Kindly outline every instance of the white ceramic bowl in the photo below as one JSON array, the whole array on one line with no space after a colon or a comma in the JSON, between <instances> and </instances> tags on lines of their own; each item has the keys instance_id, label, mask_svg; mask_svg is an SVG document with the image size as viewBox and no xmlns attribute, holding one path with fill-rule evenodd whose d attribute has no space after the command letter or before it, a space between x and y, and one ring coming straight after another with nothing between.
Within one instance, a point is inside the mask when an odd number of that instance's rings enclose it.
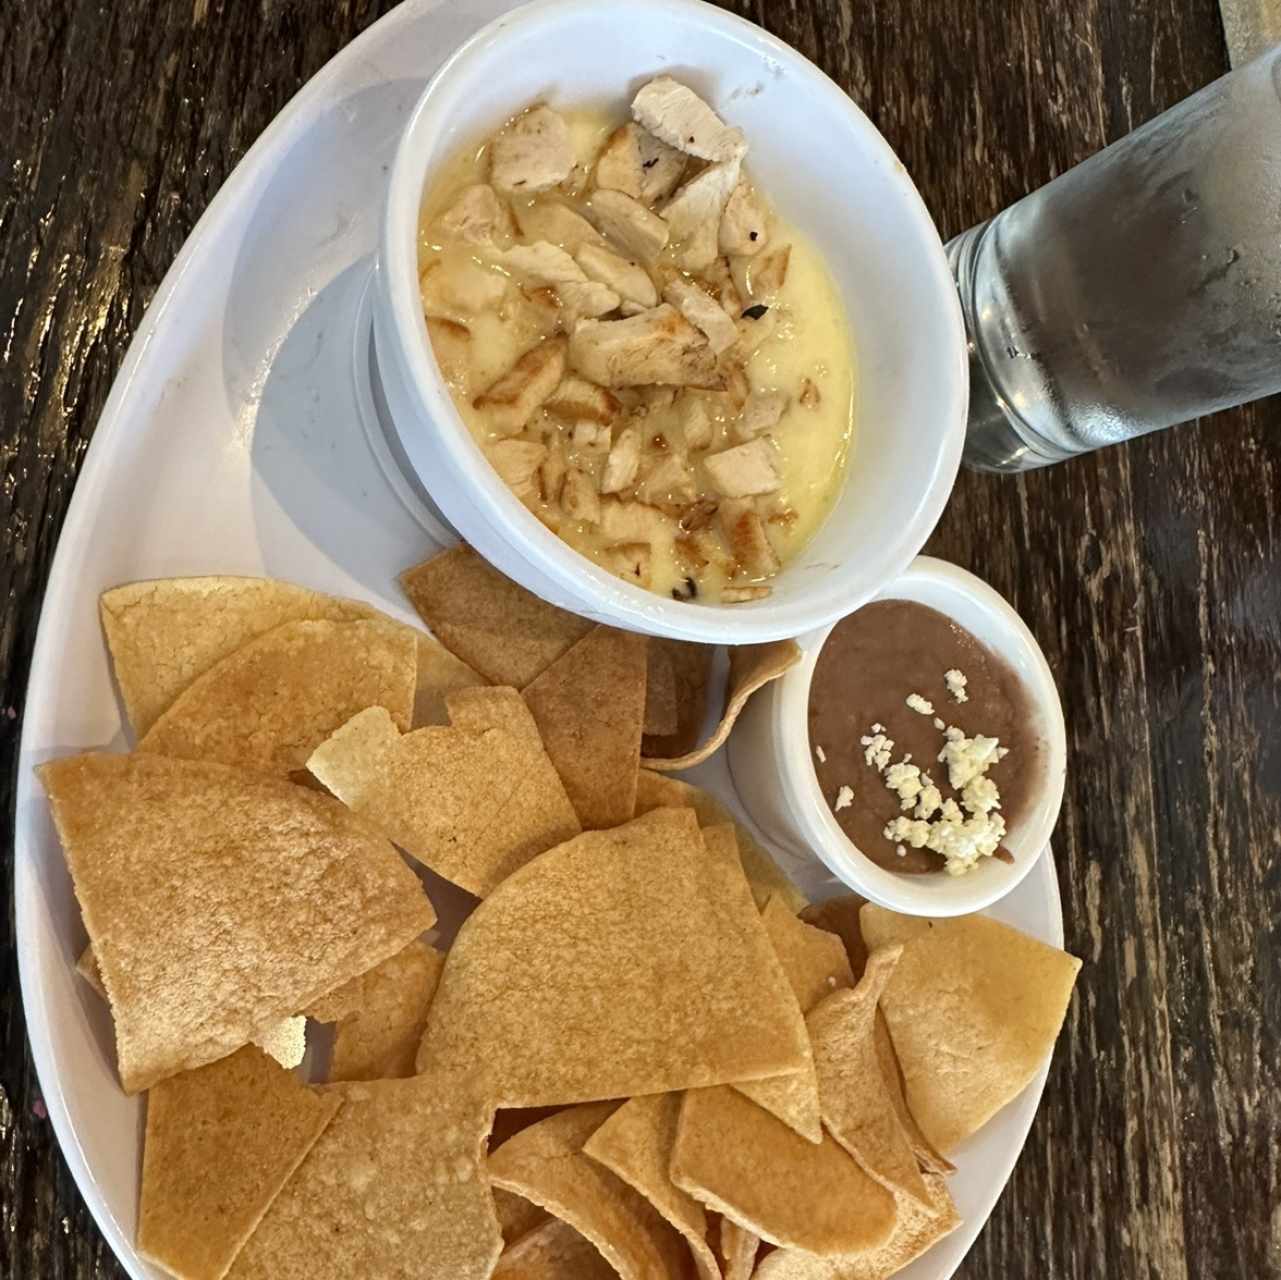
<instances>
[{"instance_id":1,"label":"white ceramic bowl","mask_svg":"<svg viewBox=\"0 0 1281 1280\"><path fill-rule=\"evenodd\" d=\"M836 877L865 897L895 911L938 918L982 910L1010 892L1030 871L1045 848L1060 812L1065 778L1066 747L1063 714L1054 680L1037 642L1015 610L983 580L947 562L922 556L874 598L914 600L947 615L1010 665L1029 694L1041 747L1041 770L1027 814L1003 843L1013 856L1012 865L990 857L964 876L903 874L878 867L845 836L820 789L813 763L807 716L811 679L831 625L800 638L804 659L781 678L754 695L736 725L729 744L729 762L738 794L763 833L801 857L817 855Z\"/></svg>"},{"instance_id":2,"label":"white ceramic bowl","mask_svg":"<svg viewBox=\"0 0 1281 1280\"><path fill-rule=\"evenodd\" d=\"M795 51L749 23L696 0L540 0L499 19L464 45L435 75L411 116L392 170L381 239L374 316L376 355L395 432L409 465L458 532L507 575L562 607L629 629L711 643L746 643L801 634L851 611L904 569L926 540L950 494L959 462L967 398L964 330L955 290L936 230L901 163L866 117L833 82ZM786 217L816 242L835 277L852 323L857 365L856 439L844 493L821 531L776 580L773 594L765 601L724 606L677 602L622 582L567 547L517 500L493 471L457 413L430 350L417 283L417 232L423 191L462 146L482 140L518 110L538 99L559 107L610 101L623 108L643 81L662 72L684 79L748 136L750 172Z\"/></svg>"}]
</instances>

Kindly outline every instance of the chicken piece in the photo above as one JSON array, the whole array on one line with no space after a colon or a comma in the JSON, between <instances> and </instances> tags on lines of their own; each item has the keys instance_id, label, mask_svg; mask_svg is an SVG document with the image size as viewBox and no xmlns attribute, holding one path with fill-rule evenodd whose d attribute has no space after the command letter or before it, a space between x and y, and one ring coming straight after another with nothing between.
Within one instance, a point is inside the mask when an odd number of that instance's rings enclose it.
<instances>
[{"instance_id":1,"label":"chicken piece","mask_svg":"<svg viewBox=\"0 0 1281 1280\"><path fill-rule=\"evenodd\" d=\"M427 317L426 324L431 346L442 376L449 385L465 392L470 363L470 348L471 334L467 326L452 320L436 317Z\"/></svg>"},{"instance_id":2,"label":"chicken piece","mask_svg":"<svg viewBox=\"0 0 1281 1280\"><path fill-rule=\"evenodd\" d=\"M785 285L790 258L790 245L785 245L772 251L763 257L753 261L748 276L749 289L753 299L769 301L777 296Z\"/></svg>"},{"instance_id":3,"label":"chicken piece","mask_svg":"<svg viewBox=\"0 0 1281 1280\"><path fill-rule=\"evenodd\" d=\"M621 578L647 588L651 583L652 550L648 543L634 542L607 547L602 553L602 561L605 567Z\"/></svg>"},{"instance_id":4,"label":"chicken piece","mask_svg":"<svg viewBox=\"0 0 1281 1280\"><path fill-rule=\"evenodd\" d=\"M633 414L638 418L646 418L663 413L673 405L678 391L676 387L665 385L651 385L634 388L627 396L633 403Z\"/></svg>"},{"instance_id":5,"label":"chicken piece","mask_svg":"<svg viewBox=\"0 0 1281 1280\"><path fill-rule=\"evenodd\" d=\"M682 151L706 160L721 161L742 156L747 148L741 129L727 127L709 106L690 89L670 77L664 76L650 81L637 94L632 104L632 117L663 142Z\"/></svg>"},{"instance_id":6,"label":"chicken piece","mask_svg":"<svg viewBox=\"0 0 1281 1280\"><path fill-rule=\"evenodd\" d=\"M472 402L475 409L488 412L490 425L505 435L514 435L523 430L537 409L557 387L564 375L566 362L566 341L562 338L548 338L520 357L512 368Z\"/></svg>"},{"instance_id":7,"label":"chicken piece","mask_svg":"<svg viewBox=\"0 0 1281 1280\"><path fill-rule=\"evenodd\" d=\"M713 237L718 246L713 258L719 253L719 232L722 216L731 195L739 181L740 163L738 158L710 165L680 187L659 212L670 229L671 238L679 241L688 239L705 224L711 223L715 233Z\"/></svg>"},{"instance_id":8,"label":"chicken piece","mask_svg":"<svg viewBox=\"0 0 1281 1280\"><path fill-rule=\"evenodd\" d=\"M544 198L516 210L515 217L521 235L529 242L546 241L574 255L586 244L604 246L603 238L586 218L569 207L553 199Z\"/></svg>"},{"instance_id":9,"label":"chicken piece","mask_svg":"<svg viewBox=\"0 0 1281 1280\"><path fill-rule=\"evenodd\" d=\"M607 459L601 484L601 493L610 494L617 493L632 486L637 478L641 454L641 436L638 428L630 426L622 429L613 443Z\"/></svg>"},{"instance_id":10,"label":"chicken piece","mask_svg":"<svg viewBox=\"0 0 1281 1280\"><path fill-rule=\"evenodd\" d=\"M762 518L749 501L728 501L721 504L718 515L722 533L740 571L751 577L767 577L777 573L781 566L779 558L770 542Z\"/></svg>"},{"instance_id":11,"label":"chicken piece","mask_svg":"<svg viewBox=\"0 0 1281 1280\"><path fill-rule=\"evenodd\" d=\"M718 255L706 268L701 268L703 282L717 299L722 307L732 319L739 320L743 310L743 301L728 262L724 257Z\"/></svg>"},{"instance_id":12,"label":"chicken piece","mask_svg":"<svg viewBox=\"0 0 1281 1280\"><path fill-rule=\"evenodd\" d=\"M620 304L620 314L625 318L629 318L639 314L649 309L649 308L636 302L624 299Z\"/></svg>"},{"instance_id":13,"label":"chicken piece","mask_svg":"<svg viewBox=\"0 0 1281 1280\"><path fill-rule=\"evenodd\" d=\"M655 383L715 387L719 382L716 358L705 338L672 307L666 303L629 318L611 321L591 320L578 323L570 339L569 356L572 367L590 380L607 387L635 386Z\"/></svg>"},{"instance_id":14,"label":"chicken piece","mask_svg":"<svg viewBox=\"0 0 1281 1280\"><path fill-rule=\"evenodd\" d=\"M678 523L682 533L692 533L707 528L719 510L720 504L718 500L706 497L701 497L690 503L680 515Z\"/></svg>"},{"instance_id":15,"label":"chicken piece","mask_svg":"<svg viewBox=\"0 0 1281 1280\"><path fill-rule=\"evenodd\" d=\"M722 603L728 604L750 602L768 598L772 593L772 587L764 584L756 584L745 586L727 586L722 589L720 599Z\"/></svg>"},{"instance_id":16,"label":"chicken piece","mask_svg":"<svg viewBox=\"0 0 1281 1280\"><path fill-rule=\"evenodd\" d=\"M735 351L738 358L744 361L774 334L780 319L780 309L776 307L765 307L760 303L755 307L747 308L736 322L737 344Z\"/></svg>"},{"instance_id":17,"label":"chicken piece","mask_svg":"<svg viewBox=\"0 0 1281 1280\"><path fill-rule=\"evenodd\" d=\"M562 283L556 287L561 304L564 327L571 331L580 320L602 317L618 309L621 301L619 295L605 285L594 281Z\"/></svg>"},{"instance_id":18,"label":"chicken piece","mask_svg":"<svg viewBox=\"0 0 1281 1280\"><path fill-rule=\"evenodd\" d=\"M584 245L575 255L575 259L587 278L605 285L616 292L622 300L638 304L643 309L657 305L658 293L650 274L641 266L618 255L603 247Z\"/></svg>"},{"instance_id":19,"label":"chicken piece","mask_svg":"<svg viewBox=\"0 0 1281 1280\"><path fill-rule=\"evenodd\" d=\"M604 424L612 423L617 417L622 407L618 399L607 390L571 373L560 384L543 404L543 409L554 417L571 422L587 421Z\"/></svg>"},{"instance_id":20,"label":"chicken piece","mask_svg":"<svg viewBox=\"0 0 1281 1280\"><path fill-rule=\"evenodd\" d=\"M497 307L507 292L508 282L504 277L480 266L469 258L457 259L452 257L431 262L420 276L420 290L427 313L468 316Z\"/></svg>"},{"instance_id":21,"label":"chicken piece","mask_svg":"<svg viewBox=\"0 0 1281 1280\"><path fill-rule=\"evenodd\" d=\"M588 453L606 453L611 445L611 432L608 426L589 421L581 421L574 424L571 433L571 445L576 450Z\"/></svg>"},{"instance_id":22,"label":"chicken piece","mask_svg":"<svg viewBox=\"0 0 1281 1280\"><path fill-rule=\"evenodd\" d=\"M542 105L528 109L514 120L494 139L491 149L491 183L501 192L521 194L531 194L554 187L568 177L574 165L574 152L568 125L559 114Z\"/></svg>"},{"instance_id":23,"label":"chicken piece","mask_svg":"<svg viewBox=\"0 0 1281 1280\"><path fill-rule=\"evenodd\" d=\"M502 479L522 501L539 498L540 490L537 481L538 473L548 454L547 447L539 443L520 440L502 440L487 446L486 453L491 463Z\"/></svg>"},{"instance_id":24,"label":"chicken piece","mask_svg":"<svg viewBox=\"0 0 1281 1280\"><path fill-rule=\"evenodd\" d=\"M716 536L705 528L685 534L680 534L673 541L673 550L681 567L690 573L698 575L714 564L729 572L734 567L726 561Z\"/></svg>"},{"instance_id":25,"label":"chicken piece","mask_svg":"<svg viewBox=\"0 0 1281 1280\"><path fill-rule=\"evenodd\" d=\"M670 233L668 224L639 201L619 191L611 190L597 190L587 205L590 216L598 228L611 242L642 262L652 262L667 244Z\"/></svg>"},{"instance_id":26,"label":"chicken piece","mask_svg":"<svg viewBox=\"0 0 1281 1280\"><path fill-rule=\"evenodd\" d=\"M693 468L684 455L676 451L653 459L638 487L638 495L645 501L657 504L683 504L693 500L697 491Z\"/></svg>"},{"instance_id":27,"label":"chicken piece","mask_svg":"<svg viewBox=\"0 0 1281 1280\"><path fill-rule=\"evenodd\" d=\"M750 395L750 388L745 371L739 364L732 364L723 371L723 384L727 406L733 414L741 413Z\"/></svg>"},{"instance_id":28,"label":"chicken piece","mask_svg":"<svg viewBox=\"0 0 1281 1280\"><path fill-rule=\"evenodd\" d=\"M725 255L752 256L764 248L767 242L767 216L761 202L745 181L740 181L731 193L724 207L719 227L719 251Z\"/></svg>"},{"instance_id":29,"label":"chicken piece","mask_svg":"<svg viewBox=\"0 0 1281 1280\"><path fill-rule=\"evenodd\" d=\"M607 140L597 160L595 171L595 183L598 188L618 190L648 205L666 197L679 183L687 162L686 156L632 122L615 130Z\"/></svg>"},{"instance_id":30,"label":"chicken piece","mask_svg":"<svg viewBox=\"0 0 1281 1280\"><path fill-rule=\"evenodd\" d=\"M663 294L665 301L675 306L689 322L704 333L713 352L718 355L738 340L738 333L735 323L724 311L718 302L699 285L681 277L675 277L666 284Z\"/></svg>"},{"instance_id":31,"label":"chicken piece","mask_svg":"<svg viewBox=\"0 0 1281 1280\"><path fill-rule=\"evenodd\" d=\"M595 484L590 475L576 467L570 467L565 474L559 500L562 511L571 520L586 524L599 524L601 515L601 500Z\"/></svg>"},{"instance_id":32,"label":"chicken piece","mask_svg":"<svg viewBox=\"0 0 1281 1280\"><path fill-rule=\"evenodd\" d=\"M675 262L682 271L697 274L706 270L715 260L718 252L717 237L717 225L714 219L699 226L695 231L680 247L675 256Z\"/></svg>"},{"instance_id":33,"label":"chicken piece","mask_svg":"<svg viewBox=\"0 0 1281 1280\"><path fill-rule=\"evenodd\" d=\"M708 475L718 492L728 498L746 497L775 492L782 486L771 443L767 437L761 436L749 442L706 456L705 463Z\"/></svg>"},{"instance_id":34,"label":"chicken piece","mask_svg":"<svg viewBox=\"0 0 1281 1280\"><path fill-rule=\"evenodd\" d=\"M564 250L546 241L539 241L529 245L516 245L496 255L496 261L525 283L538 287L545 286L554 287L567 282L585 282L587 277L571 255Z\"/></svg>"},{"instance_id":35,"label":"chicken piece","mask_svg":"<svg viewBox=\"0 0 1281 1280\"><path fill-rule=\"evenodd\" d=\"M666 535L672 529L672 521L659 509L649 504L637 501L621 500L615 496L601 499L600 510L600 524L603 535L612 541L622 542L637 541L651 542Z\"/></svg>"},{"instance_id":36,"label":"chicken piece","mask_svg":"<svg viewBox=\"0 0 1281 1280\"><path fill-rule=\"evenodd\" d=\"M683 391L678 399L677 408L687 449L696 451L708 448L713 440L713 423L709 407L705 398Z\"/></svg>"},{"instance_id":37,"label":"chicken piece","mask_svg":"<svg viewBox=\"0 0 1281 1280\"><path fill-rule=\"evenodd\" d=\"M496 234L505 221L505 209L490 184L478 183L466 187L452 205L440 218L438 224L447 237L459 239L471 244L484 245L492 244Z\"/></svg>"},{"instance_id":38,"label":"chicken piece","mask_svg":"<svg viewBox=\"0 0 1281 1280\"><path fill-rule=\"evenodd\" d=\"M555 505L559 500L567 469L567 464L564 452L559 442L548 446L546 456L540 465L538 475L538 487L543 501Z\"/></svg>"},{"instance_id":39,"label":"chicken piece","mask_svg":"<svg viewBox=\"0 0 1281 1280\"><path fill-rule=\"evenodd\" d=\"M773 391L769 392L753 392L749 397L734 428L735 437L742 441L748 441L775 427L789 406L790 398L785 392Z\"/></svg>"},{"instance_id":40,"label":"chicken piece","mask_svg":"<svg viewBox=\"0 0 1281 1280\"><path fill-rule=\"evenodd\" d=\"M798 400L800 404L807 409L815 409L821 404L821 394L818 386L813 379L806 377L802 379Z\"/></svg>"}]
</instances>

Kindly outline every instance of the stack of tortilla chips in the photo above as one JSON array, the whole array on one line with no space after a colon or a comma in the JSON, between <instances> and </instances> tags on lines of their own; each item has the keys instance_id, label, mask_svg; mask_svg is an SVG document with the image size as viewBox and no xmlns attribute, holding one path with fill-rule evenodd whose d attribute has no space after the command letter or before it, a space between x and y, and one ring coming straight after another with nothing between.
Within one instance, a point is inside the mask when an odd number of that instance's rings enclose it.
<instances>
[{"instance_id":1,"label":"stack of tortilla chips","mask_svg":"<svg viewBox=\"0 0 1281 1280\"><path fill-rule=\"evenodd\" d=\"M90 940L80 968L112 1008L121 1087L148 1093L138 1252L181 1280L593 1280L747 1280L750 1276L871 1280L892 1274L956 1226L946 1158L1040 1070L1063 1021L1078 962L987 919L916 921L846 899L811 908L758 844L708 794L666 775L717 750L749 695L797 659L791 642L734 652L721 720L704 732L708 651L603 628L549 606L459 548L408 571L403 585L436 638L363 605L266 579L208 578L136 583L106 593L101 612L117 680L138 743L132 754L84 754L41 767ZM424 882L435 875L471 894L472 910L453 939L438 938ZM302 1057L308 1026L329 1049Z\"/></svg>"}]
</instances>

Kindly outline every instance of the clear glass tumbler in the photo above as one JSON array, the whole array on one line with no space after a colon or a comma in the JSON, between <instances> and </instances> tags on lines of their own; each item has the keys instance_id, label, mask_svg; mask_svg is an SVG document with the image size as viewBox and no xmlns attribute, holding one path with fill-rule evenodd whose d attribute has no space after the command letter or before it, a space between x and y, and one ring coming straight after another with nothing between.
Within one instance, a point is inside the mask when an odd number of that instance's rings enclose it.
<instances>
[{"instance_id":1,"label":"clear glass tumbler","mask_svg":"<svg viewBox=\"0 0 1281 1280\"><path fill-rule=\"evenodd\" d=\"M966 319L970 351L971 397L964 461L975 469L1010 472L1043 466L1281 390L1281 51L1279 47L1224 77L981 225L957 237L947 247Z\"/></svg>"}]
</instances>

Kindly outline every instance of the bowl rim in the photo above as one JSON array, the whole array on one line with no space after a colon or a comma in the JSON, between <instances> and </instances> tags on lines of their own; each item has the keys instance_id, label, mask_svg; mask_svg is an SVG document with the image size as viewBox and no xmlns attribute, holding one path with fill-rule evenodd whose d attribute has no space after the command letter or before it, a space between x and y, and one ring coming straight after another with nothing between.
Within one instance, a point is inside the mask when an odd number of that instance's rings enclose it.
<instances>
[{"instance_id":1,"label":"bowl rim","mask_svg":"<svg viewBox=\"0 0 1281 1280\"><path fill-rule=\"evenodd\" d=\"M433 434L456 478L470 487L469 498L480 520L516 550L538 576L577 600L587 596L621 625L707 643L749 643L801 634L846 614L876 589L851 590L843 574L801 589L794 600L767 599L745 604L691 604L670 599L615 577L561 540L512 494L491 466L454 405L431 350L418 290L417 236L423 190L436 141L449 114L447 99L495 49L534 28L600 12L596 0L534 0L492 22L457 49L429 82L410 115L392 165L382 223L378 271L397 350L395 354L425 428ZM960 463L968 398L968 364L959 299L940 236L917 189L885 139L847 93L802 54L746 20L698 0L615 0L610 16L629 8L651 21L678 21L784 65L804 82L804 92L823 96L886 162L886 186L926 258L929 278L947 335L936 364L943 395L941 446L926 466L918 499L879 554L881 582L891 580L907 567L938 520L950 496ZM426 485L412 441L402 436L405 454Z\"/></svg>"},{"instance_id":2,"label":"bowl rim","mask_svg":"<svg viewBox=\"0 0 1281 1280\"><path fill-rule=\"evenodd\" d=\"M821 790L814 765L808 725L809 693L818 656L836 622L801 637L802 659L780 679L773 709L780 748L778 766L791 799L793 816L810 846L836 877L882 906L909 914L942 917L981 911L1009 893L1029 874L1049 842L1061 809L1066 777L1066 730L1060 695L1042 649L1018 612L988 583L961 567L935 557L918 556L906 571L864 603L894 599L920 600L923 589L934 588L971 602L986 616L1000 640L979 640L1018 670L1037 716L1046 754L1030 815L1010 844L1014 865L987 858L975 872L955 877L941 872L925 876L904 874L878 866L845 835ZM964 627L934 595L927 603Z\"/></svg>"}]
</instances>

